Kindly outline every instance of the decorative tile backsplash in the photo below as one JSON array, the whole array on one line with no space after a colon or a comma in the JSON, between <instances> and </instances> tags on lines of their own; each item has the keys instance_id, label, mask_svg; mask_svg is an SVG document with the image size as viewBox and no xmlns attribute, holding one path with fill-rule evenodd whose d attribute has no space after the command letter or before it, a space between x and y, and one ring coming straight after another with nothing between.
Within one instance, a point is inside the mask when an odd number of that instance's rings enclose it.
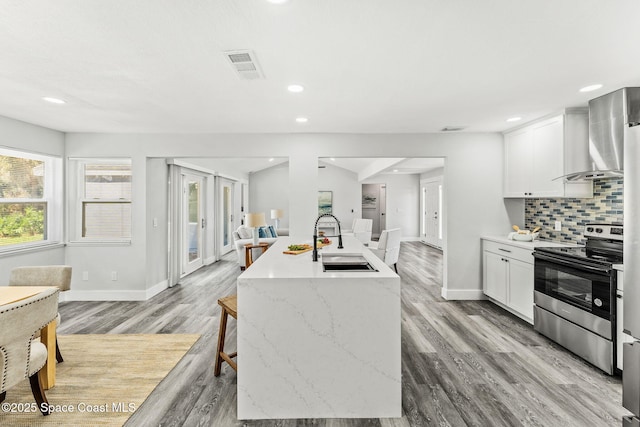
<instances>
[{"instance_id":1,"label":"decorative tile backsplash","mask_svg":"<svg viewBox=\"0 0 640 427\"><path fill-rule=\"evenodd\" d=\"M623 178L594 180L594 197L587 199L526 199L525 204L525 229L532 229L537 226L542 226L539 237L542 240L550 240L571 243L584 243L583 232L585 223L623 223ZM562 232L554 231L554 225L557 220L562 221Z\"/></svg>"}]
</instances>

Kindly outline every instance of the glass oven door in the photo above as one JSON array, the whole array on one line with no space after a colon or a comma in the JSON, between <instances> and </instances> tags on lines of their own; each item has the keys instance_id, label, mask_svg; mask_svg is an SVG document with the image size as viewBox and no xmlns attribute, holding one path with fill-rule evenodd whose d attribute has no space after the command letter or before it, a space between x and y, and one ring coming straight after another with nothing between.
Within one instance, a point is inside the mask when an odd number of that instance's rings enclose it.
<instances>
[{"instance_id":1,"label":"glass oven door","mask_svg":"<svg viewBox=\"0 0 640 427\"><path fill-rule=\"evenodd\" d=\"M615 299L613 294L615 290L615 275L611 275L611 269L604 266L585 265L573 260L555 257L540 253L534 253L535 259L535 290L551 297L589 312L599 317L610 320L613 312L612 303Z\"/></svg>"}]
</instances>

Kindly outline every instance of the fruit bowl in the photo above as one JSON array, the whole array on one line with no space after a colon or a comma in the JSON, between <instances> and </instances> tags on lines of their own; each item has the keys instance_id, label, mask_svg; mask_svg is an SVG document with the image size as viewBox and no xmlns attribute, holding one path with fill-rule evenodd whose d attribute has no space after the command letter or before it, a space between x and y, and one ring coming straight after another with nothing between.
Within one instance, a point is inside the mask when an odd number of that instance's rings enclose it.
<instances>
[{"instance_id":1,"label":"fruit bowl","mask_svg":"<svg viewBox=\"0 0 640 427\"><path fill-rule=\"evenodd\" d=\"M525 234L519 233L510 233L509 237L511 240L522 241L532 241L536 240L539 234L540 233L529 233Z\"/></svg>"}]
</instances>

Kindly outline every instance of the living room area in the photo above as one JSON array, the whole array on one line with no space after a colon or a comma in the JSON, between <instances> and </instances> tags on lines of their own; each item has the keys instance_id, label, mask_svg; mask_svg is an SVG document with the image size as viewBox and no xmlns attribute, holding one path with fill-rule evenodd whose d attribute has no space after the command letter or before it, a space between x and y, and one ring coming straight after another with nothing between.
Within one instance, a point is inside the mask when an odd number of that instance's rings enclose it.
<instances>
[{"instance_id":1,"label":"living room area","mask_svg":"<svg viewBox=\"0 0 640 427\"><path fill-rule=\"evenodd\" d=\"M175 241L184 242L181 252L169 256L178 257L181 278L196 270L189 265L207 265L231 251L235 250L240 268L245 269L248 257L257 258L263 251L244 247L253 243L253 225L246 220L254 221L254 214L261 215L261 221L257 224L258 242L270 246L280 236L289 236L289 203L296 203L289 197L289 163L287 157L246 157L242 158L177 158L169 160L172 167L179 167L181 176L190 173L211 179L199 191L175 192L185 200L174 203L185 205L184 209L191 209L187 224L176 229ZM342 233L351 233L356 219L365 219L369 240L377 241L384 229L400 229L402 241L424 241L429 229L428 220L440 214L440 231L442 218L442 197L437 198L433 207L427 205L425 180L441 179L444 172L444 158L344 158L328 157L318 159L318 214L331 213L338 219ZM339 230L333 219L325 218L320 221L321 233L336 236ZM300 236L310 241L312 232L311 223L307 235ZM177 222L170 218L169 223Z\"/></svg>"}]
</instances>

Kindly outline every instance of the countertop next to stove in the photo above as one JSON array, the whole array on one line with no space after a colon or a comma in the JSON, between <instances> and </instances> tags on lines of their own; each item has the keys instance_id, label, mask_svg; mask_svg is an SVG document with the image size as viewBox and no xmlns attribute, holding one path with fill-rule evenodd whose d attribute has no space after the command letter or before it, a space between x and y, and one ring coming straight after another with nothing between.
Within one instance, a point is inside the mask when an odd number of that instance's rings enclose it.
<instances>
[{"instance_id":1,"label":"countertop next to stove","mask_svg":"<svg viewBox=\"0 0 640 427\"><path fill-rule=\"evenodd\" d=\"M624 268L623 264L613 264L612 266L615 270L624 271Z\"/></svg>"},{"instance_id":2,"label":"countertop next to stove","mask_svg":"<svg viewBox=\"0 0 640 427\"><path fill-rule=\"evenodd\" d=\"M532 250L538 247L578 247L582 245L570 244L562 243L544 240L536 240L532 242L520 241L513 240L509 239L505 236L481 236L481 240L482 239L493 241L498 243L507 244L514 246Z\"/></svg>"}]
</instances>

